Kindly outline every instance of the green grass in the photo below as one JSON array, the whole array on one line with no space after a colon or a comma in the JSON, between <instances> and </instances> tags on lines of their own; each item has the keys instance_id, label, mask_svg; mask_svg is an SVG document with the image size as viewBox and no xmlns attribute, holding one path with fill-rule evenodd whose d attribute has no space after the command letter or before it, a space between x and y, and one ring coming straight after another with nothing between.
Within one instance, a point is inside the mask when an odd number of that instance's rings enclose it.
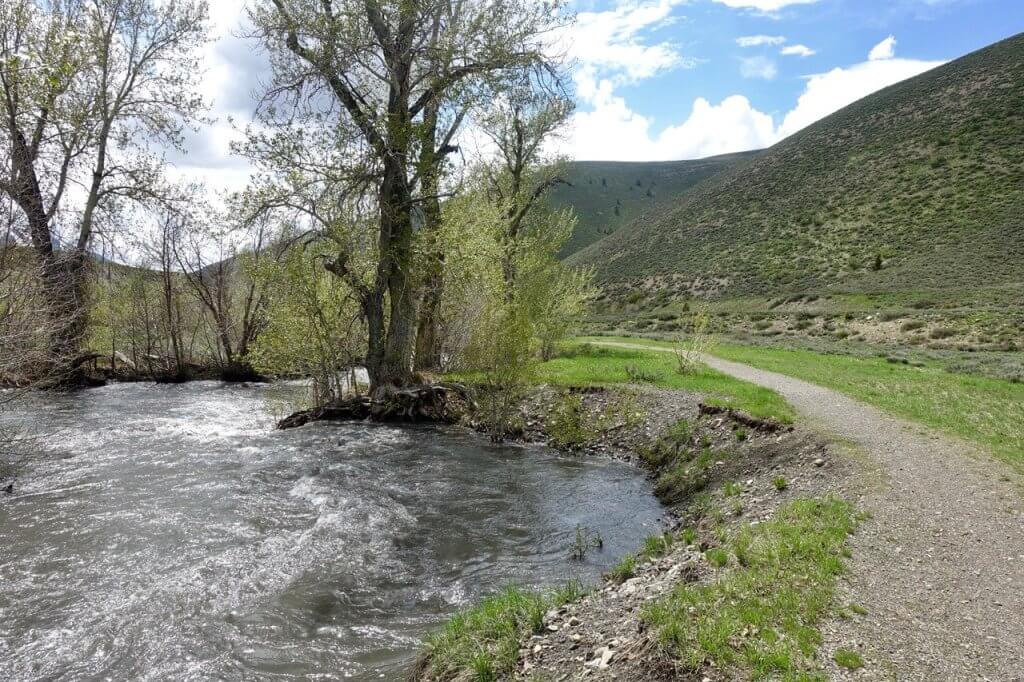
<instances>
[{"instance_id":1,"label":"green grass","mask_svg":"<svg viewBox=\"0 0 1024 682\"><path fill-rule=\"evenodd\" d=\"M695 160L641 163L630 162L580 161L568 162L565 175L567 182L554 188L548 196L548 203L555 209L572 207L578 216L578 225L562 250L562 256L567 256L601 239L646 213L668 204L697 183L757 153L745 152Z\"/></svg>"},{"instance_id":2,"label":"green grass","mask_svg":"<svg viewBox=\"0 0 1024 682\"><path fill-rule=\"evenodd\" d=\"M743 670L743 678L800 680L823 679L815 656L822 640L817 625L833 606L834 583L844 569L842 557L846 537L855 530L856 520L849 504L835 499L801 499L783 506L771 521L731 531L722 547L707 551L706 558L717 570L710 582L678 585L669 595L644 608L643 620L655 630L662 646L687 669L697 672L712 664L721 670Z\"/></svg>"},{"instance_id":3,"label":"green grass","mask_svg":"<svg viewBox=\"0 0 1024 682\"><path fill-rule=\"evenodd\" d=\"M541 383L578 387L632 384L629 373L639 371L653 380L643 382L663 388L691 391L706 396L708 403L731 407L745 412L755 417L775 419L783 423L792 423L794 416L792 408L777 393L728 376L702 365L697 372L683 375L677 372L676 359L669 354L639 349L626 349L594 346L585 344L569 344L564 354L540 365L536 373L536 380Z\"/></svg>"},{"instance_id":4,"label":"green grass","mask_svg":"<svg viewBox=\"0 0 1024 682\"><path fill-rule=\"evenodd\" d=\"M899 416L981 445L1018 469L1024 469L1024 385L1001 379L950 373L933 363L918 367L892 363L883 358L862 358L814 353L809 351L731 346L720 346L713 352L720 357L795 377L834 389Z\"/></svg>"},{"instance_id":5,"label":"green grass","mask_svg":"<svg viewBox=\"0 0 1024 682\"><path fill-rule=\"evenodd\" d=\"M620 584L635 576L636 566L636 556L632 554L628 554L619 561L608 573L608 578L616 583Z\"/></svg>"},{"instance_id":6,"label":"green grass","mask_svg":"<svg viewBox=\"0 0 1024 682\"><path fill-rule=\"evenodd\" d=\"M550 595L542 595L511 587L485 600L476 606L453 617L441 631L428 639L425 656L419 667L423 679L446 680L457 679L478 682L492 682L505 677L515 669L521 639L540 632L543 626L543 618L547 610L579 599L582 595L580 584L572 582Z\"/></svg>"},{"instance_id":7,"label":"green grass","mask_svg":"<svg viewBox=\"0 0 1024 682\"><path fill-rule=\"evenodd\" d=\"M661 534L653 535L647 537L639 554L646 559L655 559L664 556L670 552L674 543L675 538L671 532L667 531Z\"/></svg>"},{"instance_id":8,"label":"green grass","mask_svg":"<svg viewBox=\"0 0 1024 682\"><path fill-rule=\"evenodd\" d=\"M839 649L834 653L833 660L841 667L850 670L856 670L861 668L865 665L863 659L859 653L850 649Z\"/></svg>"},{"instance_id":9,"label":"green grass","mask_svg":"<svg viewBox=\"0 0 1024 682\"><path fill-rule=\"evenodd\" d=\"M938 362L925 362L918 366L890 362L885 358L824 354L806 350L728 345L717 345L713 351L715 356L798 378L839 391L903 418L923 424L982 446L1019 470L1024 470L1024 384L1002 379L949 372ZM668 342L626 337L599 337L594 339L664 348L672 346Z\"/></svg>"}]
</instances>

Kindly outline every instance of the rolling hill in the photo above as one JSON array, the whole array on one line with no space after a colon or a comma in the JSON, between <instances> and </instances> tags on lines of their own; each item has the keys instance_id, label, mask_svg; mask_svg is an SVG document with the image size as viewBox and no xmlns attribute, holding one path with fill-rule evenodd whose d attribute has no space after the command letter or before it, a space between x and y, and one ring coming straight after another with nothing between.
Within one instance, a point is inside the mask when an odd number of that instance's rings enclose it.
<instances>
[{"instance_id":1,"label":"rolling hill","mask_svg":"<svg viewBox=\"0 0 1024 682\"><path fill-rule=\"evenodd\" d=\"M1024 34L1020 34L856 102L757 155L743 159L569 258L570 262L595 266L598 282L612 298L658 293L660 297L767 295L789 292L824 291L877 292L1002 285L1024 282ZM591 209L580 207L581 222Z\"/></svg>"},{"instance_id":2,"label":"rolling hill","mask_svg":"<svg viewBox=\"0 0 1024 682\"><path fill-rule=\"evenodd\" d=\"M567 185L559 185L548 197L553 208L572 206L577 211L578 227L560 254L565 257L607 236L646 213L677 199L684 191L758 152L746 152L694 160L645 163L623 162L582 161L569 163L566 174Z\"/></svg>"}]
</instances>

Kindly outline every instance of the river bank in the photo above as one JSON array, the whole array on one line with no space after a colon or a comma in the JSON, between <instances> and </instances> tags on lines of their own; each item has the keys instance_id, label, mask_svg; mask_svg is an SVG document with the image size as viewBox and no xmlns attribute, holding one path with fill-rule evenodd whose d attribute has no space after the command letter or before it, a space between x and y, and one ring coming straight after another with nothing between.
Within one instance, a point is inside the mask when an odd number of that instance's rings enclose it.
<instances>
[{"instance_id":1,"label":"river bank","mask_svg":"<svg viewBox=\"0 0 1024 682\"><path fill-rule=\"evenodd\" d=\"M519 440L547 445L584 458L599 456L626 460L647 471L667 512L663 533L636 539L638 550L627 556L589 593L560 589L549 595L505 591L457 617L429 640L411 677L417 681L515 679L623 679L666 680L687 677L728 680L772 657L768 672L818 674L827 668L839 670L837 662L818 657L813 641L820 622L834 613L828 597L840 569L844 538L855 522L852 508L843 500L857 497L853 462L807 429L707 405L700 394L639 384L607 387L537 387L521 401ZM725 597L720 589L746 595L748 614L757 614L760 626L709 604ZM758 574L774 575L778 588L790 591L792 608L772 601L773 586L751 580ZM794 531L816 547L812 554L790 552ZM716 634L711 639L682 634L702 627ZM799 615L801 633L788 632L790 619ZM798 585L797 573L817 575L817 580Z\"/></svg>"}]
</instances>

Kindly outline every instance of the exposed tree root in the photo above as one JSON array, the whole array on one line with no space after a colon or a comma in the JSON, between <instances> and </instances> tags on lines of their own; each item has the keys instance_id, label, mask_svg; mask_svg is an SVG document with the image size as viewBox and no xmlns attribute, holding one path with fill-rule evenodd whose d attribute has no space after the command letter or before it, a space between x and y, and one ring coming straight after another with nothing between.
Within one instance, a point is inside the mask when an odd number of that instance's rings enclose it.
<instances>
[{"instance_id":1,"label":"exposed tree root","mask_svg":"<svg viewBox=\"0 0 1024 682\"><path fill-rule=\"evenodd\" d=\"M353 421L370 420L379 422L428 423L454 423L460 420L472 403L465 388L455 384L437 384L387 390L374 397L366 396L356 396L336 403L294 413L278 422L277 429L295 428L316 421Z\"/></svg>"},{"instance_id":2,"label":"exposed tree root","mask_svg":"<svg viewBox=\"0 0 1024 682\"><path fill-rule=\"evenodd\" d=\"M753 417L743 412L731 408L700 403L698 413L702 416L724 416L733 421L758 431L772 433L793 431L793 427L771 419L762 419Z\"/></svg>"}]
</instances>

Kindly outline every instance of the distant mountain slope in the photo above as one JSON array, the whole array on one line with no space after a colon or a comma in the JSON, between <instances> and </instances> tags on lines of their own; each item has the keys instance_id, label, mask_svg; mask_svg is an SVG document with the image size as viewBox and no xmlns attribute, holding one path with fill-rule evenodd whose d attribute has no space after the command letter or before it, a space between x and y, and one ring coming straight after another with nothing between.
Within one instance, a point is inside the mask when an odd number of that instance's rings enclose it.
<instances>
[{"instance_id":1,"label":"distant mountain slope","mask_svg":"<svg viewBox=\"0 0 1024 682\"><path fill-rule=\"evenodd\" d=\"M863 99L783 141L767 151L696 186L676 200L571 257L569 261L594 265L599 281L613 294L642 289L680 295L766 293L833 288L860 292L1024 282L1024 33L1006 40Z\"/></svg>"},{"instance_id":2,"label":"distant mountain slope","mask_svg":"<svg viewBox=\"0 0 1024 682\"><path fill-rule=\"evenodd\" d=\"M601 239L646 213L670 201L677 199L679 195L696 184L749 157L757 152L748 152L694 160L642 163L589 161L573 162L568 165L567 179L570 185L560 185L550 194L550 201L556 207L573 206L578 217L577 228L561 254L567 256Z\"/></svg>"}]
</instances>

